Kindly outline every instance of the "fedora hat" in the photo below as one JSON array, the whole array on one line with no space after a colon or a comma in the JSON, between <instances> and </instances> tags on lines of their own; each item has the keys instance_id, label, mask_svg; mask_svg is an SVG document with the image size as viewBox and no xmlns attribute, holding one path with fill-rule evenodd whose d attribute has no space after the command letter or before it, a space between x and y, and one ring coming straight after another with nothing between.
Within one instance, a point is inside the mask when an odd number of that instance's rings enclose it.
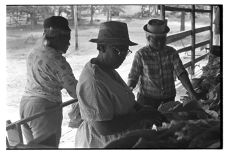
<instances>
[{"instance_id":1,"label":"fedora hat","mask_svg":"<svg viewBox=\"0 0 225 153\"><path fill-rule=\"evenodd\" d=\"M108 21L110 22L105 22L100 24L100 30L99 28L98 38L94 39L90 39L89 41L94 43L103 44L111 44L120 45L124 45L133 46L138 44L131 41L130 42L128 31L127 24L122 22L114 21Z\"/></svg>"},{"instance_id":2,"label":"fedora hat","mask_svg":"<svg viewBox=\"0 0 225 153\"><path fill-rule=\"evenodd\" d=\"M170 29L167 25L167 20L154 19L150 19L152 20L149 20L148 24L144 25L143 29L150 35L161 36L166 35L170 30Z\"/></svg>"}]
</instances>

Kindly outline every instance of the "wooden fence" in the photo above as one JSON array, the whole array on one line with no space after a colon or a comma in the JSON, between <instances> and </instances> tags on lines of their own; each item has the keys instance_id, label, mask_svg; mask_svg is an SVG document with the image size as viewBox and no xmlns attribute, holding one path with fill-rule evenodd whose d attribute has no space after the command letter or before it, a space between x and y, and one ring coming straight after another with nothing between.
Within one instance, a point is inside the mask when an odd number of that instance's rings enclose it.
<instances>
[{"instance_id":1,"label":"wooden fence","mask_svg":"<svg viewBox=\"0 0 225 153\"><path fill-rule=\"evenodd\" d=\"M167 38L167 44L169 44L176 41L181 40L187 37L187 36L191 36L191 40L190 45L182 48L176 51L179 53L190 51L191 51L191 61L188 62L184 64L184 68L191 67L192 72L191 76L192 75L194 74L195 64L205 58L208 54L205 54L197 58L196 59L195 52L196 48L198 48L206 45L209 44L209 50L213 49L212 48L213 40L213 33L212 29L213 21L213 6L211 5L209 10L197 9L196 10L195 5L192 5L192 8L185 8L173 7L162 5L160 6L161 12L161 19L165 21L165 17L166 11L176 11L188 13L191 13L191 30L184 31L171 35L170 34ZM195 28L195 19L196 13L207 13L209 14L210 22L210 26L207 26L199 28ZM210 33L210 39L200 42L196 43L196 35L197 33L206 32L204 31L209 31Z\"/></svg>"}]
</instances>

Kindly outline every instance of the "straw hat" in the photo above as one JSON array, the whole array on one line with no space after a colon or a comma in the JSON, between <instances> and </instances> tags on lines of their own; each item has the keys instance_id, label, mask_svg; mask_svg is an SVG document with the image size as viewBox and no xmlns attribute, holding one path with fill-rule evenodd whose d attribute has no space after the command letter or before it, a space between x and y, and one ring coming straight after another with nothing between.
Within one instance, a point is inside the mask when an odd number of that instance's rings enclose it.
<instances>
[{"instance_id":1,"label":"straw hat","mask_svg":"<svg viewBox=\"0 0 225 153\"><path fill-rule=\"evenodd\" d=\"M149 20L148 24L144 25L143 29L150 35L159 36L163 36L167 34L170 30L168 26L167 25L166 19L165 21L157 19L152 19L150 20Z\"/></svg>"}]
</instances>

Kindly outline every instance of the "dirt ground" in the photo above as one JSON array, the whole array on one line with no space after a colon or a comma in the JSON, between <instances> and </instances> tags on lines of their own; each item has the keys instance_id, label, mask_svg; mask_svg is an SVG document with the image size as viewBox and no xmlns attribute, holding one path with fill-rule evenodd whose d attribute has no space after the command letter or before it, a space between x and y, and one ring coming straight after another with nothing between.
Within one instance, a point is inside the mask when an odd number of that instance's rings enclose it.
<instances>
[{"instance_id":1,"label":"dirt ground","mask_svg":"<svg viewBox=\"0 0 225 153\"><path fill-rule=\"evenodd\" d=\"M24 29L7 29L7 48L6 52L7 60L7 69L6 67L7 82L6 116L7 116L6 120L10 120L13 122L19 119L19 103L23 93L26 81L26 56L31 49L35 44L42 36L42 29L28 30L30 29ZM89 42L90 38L96 38L98 31L98 24L94 26L83 26L79 27L78 36L79 34L79 50L75 50L74 35L74 30L72 30L72 37L70 41L71 45L66 55L65 55L73 70L75 76L78 80L80 74L83 67L89 60L97 55L96 44ZM124 80L127 81L127 78L131 65L135 51L142 47L146 44L145 34L142 28L144 24L148 23L148 19L137 19L127 20L117 19L127 23L130 37L131 40L139 44L139 45L129 48L134 52L128 56L120 68L117 70ZM68 130L68 123L69 119L67 114L70 109L70 105L69 107L64 108L63 131L65 134ZM170 33L178 32L180 24L176 21L169 21L168 25L169 24L171 31ZM63 90L63 102L70 99L65 90ZM181 56L183 63L185 63L190 60L190 57L184 58L185 54L179 56ZM182 47L182 43L178 41L176 48ZM191 27L187 23L187 29ZM198 26L202 26L206 23L203 23ZM103 22L104 20L100 21Z\"/></svg>"}]
</instances>

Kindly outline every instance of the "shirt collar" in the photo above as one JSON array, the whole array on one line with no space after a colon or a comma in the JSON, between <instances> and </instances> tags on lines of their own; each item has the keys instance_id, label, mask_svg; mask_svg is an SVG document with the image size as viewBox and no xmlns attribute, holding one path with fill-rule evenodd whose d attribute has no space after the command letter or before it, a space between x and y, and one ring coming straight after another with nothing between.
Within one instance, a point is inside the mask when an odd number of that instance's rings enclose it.
<instances>
[{"instance_id":1,"label":"shirt collar","mask_svg":"<svg viewBox=\"0 0 225 153\"><path fill-rule=\"evenodd\" d=\"M162 52L166 53L167 51L166 47L168 46L165 46L162 51L161 49L160 51L151 47L149 44L148 46L151 52L155 53L159 52L163 53Z\"/></svg>"}]
</instances>

